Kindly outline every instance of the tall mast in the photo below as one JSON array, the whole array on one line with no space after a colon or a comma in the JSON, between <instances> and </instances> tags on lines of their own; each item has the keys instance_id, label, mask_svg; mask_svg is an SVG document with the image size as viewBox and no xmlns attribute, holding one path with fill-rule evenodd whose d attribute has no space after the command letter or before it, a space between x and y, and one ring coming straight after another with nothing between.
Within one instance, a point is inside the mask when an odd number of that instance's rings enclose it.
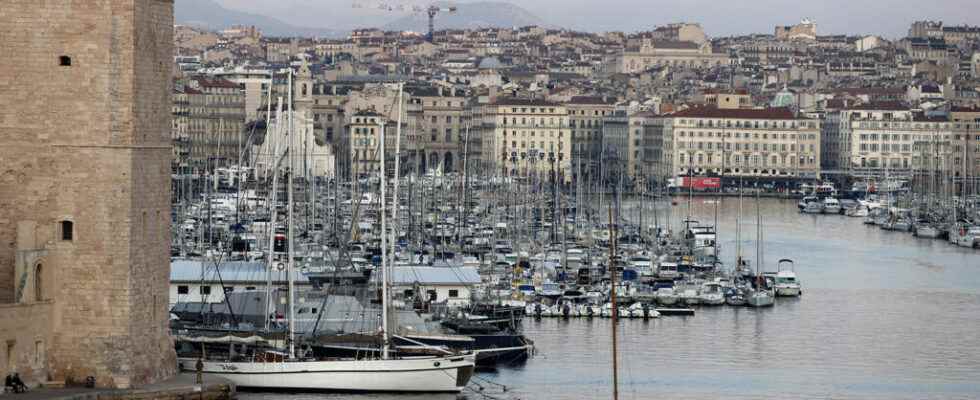
<instances>
[{"instance_id":1,"label":"tall mast","mask_svg":"<svg viewBox=\"0 0 980 400\"><path fill-rule=\"evenodd\" d=\"M400 168L400 147L401 135L402 113L402 102L403 82L398 84L398 109L395 144L394 175L392 210L392 219L393 221L391 247L390 245L391 255L394 256L395 252L395 246L398 236L399 221L397 212L399 207L398 195L400 188L399 182Z\"/></svg>"},{"instance_id":2,"label":"tall mast","mask_svg":"<svg viewBox=\"0 0 980 400\"><path fill-rule=\"evenodd\" d=\"M618 372L617 329L618 312L616 288L616 271L614 258L616 254L616 230L613 221L613 213L611 201L608 207L610 229L610 255L609 259L610 271L610 282L611 286L610 295L612 309L611 312L612 338L612 356L613 378L613 400L618 400Z\"/></svg>"},{"instance_id":3,"label":"tall mast","mask_svg":"<svg viewBox=\"0 0 980 400\"><path fill-rule=\"evenodd\" d=\"M290 358L294 359L296 357L295 350L295 296L294 273L293 246L294 233L293 224L293 177L294 173L292 160L293 126L292 82L292 71L290 68L288 78L289 82L288 101L289 107L288 122L286 158L289 162L289 166L287 180L287 271L289 302L289 344Z\"/></svg>"},{"instance_id":4,"label":"tall mast","mask_svg":"<svg viewBox=\"0 0 980 400\"><path fill-rule=\"evenodd\" d=\"M270 159L273 176L271 201L266 207L270 207L269 230L269 243L267 259L266 304L266 312L265 328L268 332L271 318L267 317L274 311L272 296L272 276L275 266L275 245L276 225L278 221L278 210L277 206L278 198L278 164L280 160L278 154L278 142L274 142L273 148ZM281 126L282 98L279 96L276 117L276 128L275 132L270 132L270 136L277 136ZM267 133L269 126L267 123Z\"/></svg>"},{"instance_id":5,"label":"tall mast","mask_svg":"<svg viewBox=\"0 0 980 400\"><path fill-rule=\"evenodd\" d=\"M382 299L382 359L389 359L389 337L388 314L388 284L389 274L387 258L387 222L385 206L386 198L386 186L385 153L385 123L382 118L379 118L380 124L380 181L381 241Z\"/></svg>"}]
</instances>

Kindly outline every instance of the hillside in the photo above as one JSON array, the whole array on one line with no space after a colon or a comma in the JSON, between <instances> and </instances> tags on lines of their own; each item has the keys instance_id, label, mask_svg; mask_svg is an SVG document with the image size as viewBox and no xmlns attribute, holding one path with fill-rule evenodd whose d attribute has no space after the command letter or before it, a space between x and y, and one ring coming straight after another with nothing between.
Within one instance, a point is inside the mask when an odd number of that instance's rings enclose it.
<instances>
[{"instance_id":1,"label":"hillside","mask_svg":"<svg viewBox=\"0 0 980 400\"><path fill-rule=\"evenodd\" d=\"M253 25L261 29L264 35L273 36L292 36L290 35L317 37L343 37L347 35L347 31L318 28L300 27L292 25L275 18L233 10L224 7L212 0L175 0L175 20L177 24L191 25L214 30L222 29L236 24L245 25Z\"/></svg>"},{"instance_id":2,"label":"hillside","mask_svg":"<svg viewBox=\"0 0 980 400\"><path fill-rule=\"evenodd\" d=\"M544 26L548 25L541 18L518 6L503 2L480 2L464 3L453 3L458 6L458 11L454 14L439 13L436 17L435 25L437 30L446 29L456 29L486 27L500 27L507 28L533 25ZM427 15L423 14L405 16L384 26L385 30L398 30L422 32L427 32Z\"/></svg>"}]
</instances>

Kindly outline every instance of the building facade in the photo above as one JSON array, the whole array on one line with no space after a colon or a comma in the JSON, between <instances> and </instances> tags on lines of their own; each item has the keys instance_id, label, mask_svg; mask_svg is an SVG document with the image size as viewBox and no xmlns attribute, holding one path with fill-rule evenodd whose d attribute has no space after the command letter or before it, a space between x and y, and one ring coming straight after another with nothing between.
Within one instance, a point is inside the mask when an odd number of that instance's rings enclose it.
<instances>
[{"instance_id":1,"label":"building facade","mask_svg":"<svg viewBox=\"0 0 980 400\"><path fill-rule=\"evenodd\" d=\"M726 179L739 178L767 181L780 181L795 182L820 178L820 133L818 121L797 116L788 109L720 109L708 107L697 107L681 111L665 117L665 130L671 130L664 136L672 138L672 176L719 176Z\"/></svg>"},{"instance_id":2,"label":"building facade","mask_svg":"<svg viewBox=\"0 0 980 400\"><path fill-rule=\"evenodd\" d=\"M483 147L483 158L500 171L502 176L515 177L547 176L552 170L566 182L571 178L571 143L567 109L564 105L540 100L507 98L501 99L491 105L493 125L492 132L487 132L490 140Z\"/></svg>"},{"instance_id":3,"label":"building facade","mask_svg":"<svg viewBox=\"0 0 980 400\"><path fill-rule=\"evenodd\" d=\"M178 131L173 134L176 153L184 158L177 160L180 165L198 169L238 163L239 157L248 146L245 125L246 114L245 105L245 97L240 85L220 78L194 77L187 81L175 84L172 97L174 126Z\"/></svg>"},{"instance_id":4,"label":"building facade","mask_svg":"<svg viewBox=\"0 0 980 400\"><path fill-rule=\"evenodd\" d=\"M603 119L612 114L615 107L613 99L600 97L575 96L565 103L568 114L568 121L569 125L572 167L572 176L587 179L597 176L600 160L599 153L602 146Z\"/></svg>"}]
</instances>

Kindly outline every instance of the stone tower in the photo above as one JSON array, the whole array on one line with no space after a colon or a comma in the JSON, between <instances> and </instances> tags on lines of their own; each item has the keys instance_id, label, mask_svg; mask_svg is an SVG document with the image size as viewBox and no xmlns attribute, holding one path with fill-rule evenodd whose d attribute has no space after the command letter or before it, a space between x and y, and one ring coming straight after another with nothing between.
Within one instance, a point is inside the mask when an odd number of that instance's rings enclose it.
<instances>
[{"instance_id":1,"label":"stone tower","mask_svg":"<svg viewBox=\"0 0 980 400\"><path fill-rule=\"evenodd\" d=\"M170 144L170 77L173 49L173 0L3 0L0 10L0 130L0 375L16 370L29 382L79 380L95 376L98 386L126 388L158 381L174 375L176 364L168 327Z\"/></svg>"}]
</instances>

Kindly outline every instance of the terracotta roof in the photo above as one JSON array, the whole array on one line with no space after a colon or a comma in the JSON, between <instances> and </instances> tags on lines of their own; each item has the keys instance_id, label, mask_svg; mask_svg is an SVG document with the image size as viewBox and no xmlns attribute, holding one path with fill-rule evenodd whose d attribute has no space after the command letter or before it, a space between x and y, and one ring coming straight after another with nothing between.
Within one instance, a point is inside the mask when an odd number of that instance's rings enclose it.
<instances>
[{"instance_id":1,"label":"terracotta roof","mask_svg":"<svg viewBox=\"0 0 980 400\"><path fill-rule=\"evenodd\" d=\"M873 102L849 106L845 109L852 110L869 110L900 111L906 111L910 109L910 107L902 102L894 101L883 101L879 102Z\"/></svg>"},{"instance_id":2,"label":"terracotta roof","mask_svg":"<svg viewBox=\"0 0 980 400\"><path fill-rule=\"evenodd\" d=\"M798 117L788 108L743 109L721 109L713 107L699 106L676 112L671 116L676 117L707 118L755 119L776 119L780 120L803 119Z\"/></svg>"},{"instance_id":3,"label":"terracotta roof","mask_svg":"<svg viewBox=\"0 0 980 400\"><path fill-rule=\"evenodd\" d=\"M980 108L975 105L968 107L957 106L953 106L950 108L950 112L980 112Z\"/></svg>"},{"instance_id":4,"label":"terracotta roof","mask_svg":"<svg viewBox=\"0 0 980 400\"><path fill-rule=\"evenodd\" d=\"M615 98L611 97L589 96L574 96L566 103L571 104L599 104L608 105L615 104Z\"/></svg>"},{"instance_id":5,"label":"terracotta roof","mask_svg":"<svg viewBox=\"0 0 980 400\"><path fill-rule=\"evenodd\" d=\"M520 106L561 106L561 104L556 103L543 100L535 99L506 98L500 98L492 105L505 105L509 106L513 105Z\"/></svg>"},{"instance_id":6,"label":"terracotta roof","mask_svg":"<svg viewBox=\"0 0 980 400\"><path fill-rule=\"evenodd\" d=\"M220 88L226 88L239 89L240 85L236 83L220 78L213 78L197 77L193 79L198 82L201 87Z\"/></svg>"}]
</instances>

